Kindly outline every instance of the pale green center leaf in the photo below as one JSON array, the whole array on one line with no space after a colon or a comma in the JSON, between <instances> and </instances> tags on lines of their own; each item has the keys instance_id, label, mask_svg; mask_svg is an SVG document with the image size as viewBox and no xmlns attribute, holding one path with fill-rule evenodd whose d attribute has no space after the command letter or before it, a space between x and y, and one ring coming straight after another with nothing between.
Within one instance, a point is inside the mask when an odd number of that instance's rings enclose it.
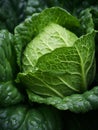
<instances>
[{"instance_id":1,"label":"pale green center leaf","mask_svg":"<svg viewBox=\"0 0 98 130\"><path fill-rule=\"evenodd\" d=\"M22 62L23 66L22 64L23 71L30 71L30 72L34 71L35 67L36 64L38 59L43 55L51 52L57 48L63 47L67 47L72 46L77 39L77 36L73 33L59 25L54 23L52 23L50 24L44 28L42 32L33 39L27 46L25 52L24 50L24 54Z\"/></svg>"}]
</instances>

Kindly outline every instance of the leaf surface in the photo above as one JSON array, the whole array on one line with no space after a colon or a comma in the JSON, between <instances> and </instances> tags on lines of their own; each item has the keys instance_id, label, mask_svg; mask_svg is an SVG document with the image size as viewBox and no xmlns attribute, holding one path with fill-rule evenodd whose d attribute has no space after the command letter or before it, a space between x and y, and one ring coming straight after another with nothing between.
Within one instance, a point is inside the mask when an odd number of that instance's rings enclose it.
<instances>
[{"instance_id":1,"label":"leaf surface","mask_svg":"<svg viewBox=\"0 0 98 130\"><path fill-rule=\"evenodd\" d=\"M23 101L23 97L21 93L19 91L15 84L15 83L12 82L14 81L7 81L9 82L0 83L0 106L5 106L3 107L7 106L5 107L16 104Z\"/></svg>"},{"instance_id":2,"label":"leaf surface","mask_svg":"<svg viewBox=\"0 0 98 130\"><path fill-rule=\"evenodd\" d=\"M36 130L62 130L62 126L60 114L56 109L49 107L44 106L39 108L34 109L34 108L32 109L31 107L25 106L21 104L21 105L14 106L5 108L0 108L0 128L3 130L8 130L6 129L11 130L25 130L29 129Z\"/></svg>"},{"instance_id":3,"label":"leaf surface","mask_svg":"<svg viewBox=\"0 0 98 130\"><path fill-rule=\"evenodd\" d=\"M70 96L64 97L63 99L59 97L53 96L55 97L46 97L46 98L39 96L41 95L36 95L36 94L28 90L27 93L28 91L29 99L33 102L44 103L50 105L51 105L61 110L69 110L76 113L82 113L80 112L84 113L91 110L98 109L98 86L95 87L89 91L87 91L82 94L74 94Z\"/></svg>"},{"instance_id":4,"label":"leaf surface","mask_svg":"<svg viewBox=\"0 0 98 130\"><path fill-rule=\"evenodd\" d=\"M13 35L6 30L1 30L0 33L0 82L8 81L14 79L14 78L16 74L16 65L17 67L16 62L16 57L14 45L14 40Z\"/></svg>"}]
</instances>

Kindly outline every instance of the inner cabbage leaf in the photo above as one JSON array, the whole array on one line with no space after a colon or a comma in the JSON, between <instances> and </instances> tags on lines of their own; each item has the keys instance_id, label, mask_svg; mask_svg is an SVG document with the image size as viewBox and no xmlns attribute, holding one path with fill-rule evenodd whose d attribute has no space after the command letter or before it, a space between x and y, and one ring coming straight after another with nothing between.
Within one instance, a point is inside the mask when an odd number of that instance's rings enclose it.
<instances>
[{"instance_id":1,"label":"inner cabbage leaf","mask_svg":"<svg viewBox=\"0 0 98 130\"><path fill-rule=\"evenodd\" d=\"M43 55L48 53L51 52L57 48L64 47L68 47L73 45L74 43L78 38L75 34L66 29L59 25L54 23L52 23L50 24L44 28L42 32L33 39L27 46L25 51L24 52L22 63L23 72L24 71L31 71L29 72L35 71L35 67L38 59L39 59L39 57L43 56Z\"/></svg>"}]
</instances>

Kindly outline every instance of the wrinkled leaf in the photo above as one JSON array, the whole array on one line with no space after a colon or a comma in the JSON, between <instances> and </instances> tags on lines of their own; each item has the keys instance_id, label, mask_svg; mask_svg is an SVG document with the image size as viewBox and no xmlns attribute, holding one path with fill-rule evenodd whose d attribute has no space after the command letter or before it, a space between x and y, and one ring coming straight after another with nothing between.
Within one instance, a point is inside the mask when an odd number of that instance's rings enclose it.
<instances>
[{"instance_id":1,"label":"wrinkled leaf","mask_svg":"<svg viewBox=\"0 0 98 130\"><path fill-rule=\"evenodd\" d=\"M69 47L73 45L74 43L78 38L76 35L65 28L64 28L61 26L57 24L52 23L50 24L44 28L42 32L38 35L27 45L22 57L22 71L25 72L30 71L30 72L34 71L37 61L39 58L40 57L46 54L51 52L57 48L64 47Z\"/></svg>"},{"instance_id":2,"label":"wrinkled leaf","mask_svg":"<svg viewBox=\"0 0 98 130\"><path fill-rule=\"evenodd\" d=\"M17 67L16 62L16 57L14 45L14 40L13 35L9 33L9 32L5 30L1 30L0 33L0 82L7 81L14 79L14 78L16 74L16 65Z\"/></svg>"},{"instance_id":3,"label":"wrinkled leaf","mask_svg":"<svg viewBox=\"0 0 98 130\"><path fill-rule=\"evenodd\" d=\"M69 110L73 112L78 113L82 112L83 113L91 110L98 109L98 86L96 87L95 87L89 91L87 91L82 94L73 94L73 95L62 98L54 96L52 97L41 97L40 95L36 95L36 94L28 90L27 92L28 92L29 99L33 102L44 103L50 105L52 105L57 108L61 110Z\"/></svg>"},{"instance_id":4,"label":"wrinkled leaf","mask_svg":"<svg viewBox=\"0 0 98 130\"><path fill-rule=\"evenodd\" d=\"M35 0L37 1L33 0L28 0L26 5L25 12L26 17L32 17L30 16L34 13L38 13L42 11L44 9L48 7L47 4L48 3L44 0L43 1L41 0Z\"/></svg>"},{"instance_id":5,"label":"wrinkled leaf","mask_svg":"<svg viewBox=\"0 0 98 130\"><path fill-rule=\"evenodd\" d=\"M24 11L26 4L26 0L16 0L18 1L12 0L0 0L0 29L6 29L13 33L15 26L17 25L22 21L23 21L26 16L25 15Z\"/></svg>"},{"instance_id":6,"label":"wrinkled leaf","mask_svg":"<svg viewBox=\"0 0 98 130\"><path fill-rule=\"evenodd\" d=\"M9 82L0 83L0 106L7 106L16 104L22 101L23 101L23 97L15 85L16 84L11 81L7 81Z\"/></svg>"},{"instance_id":7,"label":"wrinkled leaf","mask_svg":"<svg viewBox=\"0 0 98 130\"><path fill-rule=\"evenodd\" d=\"M79 18L80 16L81 30L81 31L83 34L91 32L93 29L94 31L94 24L93 17L91 11L93 9L90 8L88 8L82 11L81 12Z\"/></svg>"},{"instance_id":8,"label":"wrinkled leaf","mask_svg":"<svg viewBox=\"0 0 98 130\"><path fill-rule=\"evenodd\" d=\"M33 107L33 109L23 105L16 105L18 106L14 106L6 108L0 108L0 129L5 130L28 130L26 129L31 130L31 129L34 130L62 130L62 126L61 119L59 112L57 110L50 107L43 107L45 106L38 108L34 109Z\"/></svg>"}]
</instances>

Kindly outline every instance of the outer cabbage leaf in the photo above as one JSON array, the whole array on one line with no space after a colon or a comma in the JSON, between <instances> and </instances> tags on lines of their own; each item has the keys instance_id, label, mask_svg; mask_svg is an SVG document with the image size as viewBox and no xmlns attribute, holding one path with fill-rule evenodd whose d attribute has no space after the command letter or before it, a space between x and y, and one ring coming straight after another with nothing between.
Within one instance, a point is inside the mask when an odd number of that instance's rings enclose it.
<instances>
[{"instance_id":1,"label":"outer cabbage leaf","mask_svg":"<svg viewBox=\"0 0 98 130\"><path fill-rule=\"evenodd\" d=\"M16 83L11 82L13 81L7 81L9 82L0 83L0 106L6 106L13 105L22 101L23 99L23 97L17 88L15 84Z\"/></svg>"},{"instance_id":2,"label":"outer cabbage leaf","mask_svg":"<svg viewBox=\"0 0 98 130\"><path fill-rule=\"evenodd\" d=\"M77 18L76 18L70 14L65 10L58 7L51 7L53 8L46 9L41 12L42 13L37 14L33 14L32 17L31 17L27 19L21 24L16 27L15 30L16 47L17 53L17 60L18 64L20 67L21 69L21 62L22 56L24 49L29 42L38 34L45 28L43 27L45 27L50 23L55 23L65 27L68 29L74 30L75 26L77 28L79 26L79 22Z\"/></svg>"},{"instance_id":3,"label":"outer cabbage leaf","mask_svg":"<svg viewBox=\"0 0 98 130\"><path fill-rule=\"evenodd\" d=\"M8 81L14 79L16 71L16 56L15 52L14 43L13 35L9 33L9 32L5 30L1 30L0 33L0 82Z\"/></svg>"},{"instance_id":4,"label":"outer cabbage leaf","mask_svg":"<svg viewBox=\"0 0 98 130\"><path fill-rule=\"evenodd\" d=\"M98 4L95 4L97 5L90 8L91 10L92 17L94 22L95 29L98 30L98 23L97 25L98 21Z\"/></svg>"},{"instance_id":5,"label":"outer cabbage leaf","mask_svg":"<svg viewBox=\"0 0 98 130\"><path fill-rule=\"evenodd\" d=\"M57 108L61 110L69 110L73 112L78 113L82 112L83 113L91 110L98 109L98 86L96 87L95 87L92 89L83 93L84 94L74 94L69 96L63 97L65 98L55 97L57 96L49 97L42 97L39 95L37 95L29 90L27 90L29 98L32 102L44 103L50 105L52 105Z\"/></svg>"},{"instance_id":6,"label":"outer cabbage leaf","mask_svg":"<svg viewBox=\"0 0 98 130\"><path fill-rule=\"evenodd\" d=\"M83 34L91 32L94 28L94 22L93 17L91 11L93 10L90 8L88 8L80 12L79 19L80 17L81 28L80 26L81 30L82 35Z\"/></svg>"},{"instance_id":7,"label":"outer cabbage leaf","mask_svg":"<svg viewBox=\"0 0 98 130\"><path fill-rule=\"evenodd\" d=\"M9 32L5 30L1 30L0 33L0 106L5 106L14 104L19 102L23 100L23 98L21 94L18 89L17 89L15 84L13 83L16 76L17 69L16 60L16 55L14 45L14 40L13 35L9 33Z\"/></svg>"},{"instance_id":8,"label":"outer cabbage leaf","mask_svg":"<svg viewBox=\"0 0 98 130\"><path fill-rule=\"evenodd\" d=\"M25 12L26 17L30 17L33 13L38 13L42 11L44 9L48 7L50 6L47 6L47 2L45 0L41 1L43 0L35 0L37 1L33 0L28 0L26 5Z\"/></svg>"},{"instance_id":9,"label":"outer cabbage leaf","mask_svg":"<svg viewBox=\"0 0 98 130\"><path fill-rule=\"evenodd\" d=\"M29 0L27 1L26 10L26 16L30 15L29 16L36 12L39 12L43 10L41 9L43 9L56 6L61 7L65 9L71 13L72 15L76 15L78 16L81 11L85 9L90 7L95 6L98 4L98 2L95 0L91 1L93 0L86 1L88 0L72 0L74 1L65 0L67 1L63 0L42 0L44 1L39 0L33 1L35 0Z\"/></svg>"},{"instance_id":10,"label":"outer cabbage leaf","mask_svg":"<svg viewBox=\"0 0 98 130\"><path fill-rule=\"evenodd\" d=\"M71 88L72 85L75 90L76 87L76 90L85 91L87 88L92 82L94 78L95 74L95 46L94 42L95 32L91 32L81 37L77 40L75 42L73 45L74 46L68 47L55 49L55 50L48 54L44 55L38 59L38 61L36 65L37 70L40 70L42 74L42 72L47 72L48 75L48 72L53 74L59 76L59 77L63 83ZM47 83L47 80L46 81Z\"/></svg>"},{"instance_id":11,"label":"outer cabbage leaf","mask_svg":"<svg viewBox=\"0 0 98 130\"><path fill-rule=\"evenodd\" d=\"M74 1L65 0L67 1L63 0L57 0L61 3L59 5L67 10L73 15L77 15L78 16L81 11L86 9L87 8L94 6L96 6L98 3L98 1L94 0L93 1L91 0L72 0ZM52 0L49 0L50 1ZM55 1L56 0L54 0L54 1ZM47 0L47 1L48 1L48 0Z\"/></svg>"},{"instance_id":12,"label":"outer cabbage leaf","mask_svg":"<svg viewBox=\"0 0 98 130\"><path fill-rule=\"evenodd\" d=\"M94 29L97 30L98 30L98 23L97 25L98 21L98 8L96 3L95 5L97 6L92 6L87 8L87 9L81 11L79 15L80 23L81 23L81 27L80 28L82 29L79 30L80 34L84 34ZM95 52L96 56L95 54L96 60L96 66L98 64L98 60L97 56L98 54L98 43L97 45L98 41L97 43L98 39L98 33L96 33L95 42L95 46L96 54ZM96 76L94 82L94 84L98 84L98 79L97 81L98 74L98 70L96 67Z\"/></svg>"},{"instance_id":13,"label":"outer cabbage leaf","mask_svg":"<svg viewBox=\"0 0 98 130\"><path fill-rule=\"evenodd\" d=\"M18 106L14 106L6 108L0 108L0 129L5 130L28 130L26 129L31 130L31 129L34 130L62 130L62 126L60 114L57 110L50 107L40 107L35 109L29 108L26 106L20 105L16 105Z\"/></svg>"},{"instance_id":14,"label":"outer cabbage leaf","mask_svg":"<svg viewBox=\"0 0 98 130\"><path fill-rule=\"evenodd\" d=\"M26 0L16 0L18 1L12 0L0 0L0 29L6 29L10 31L11 32L13 32L16 25L20 23L20 22L24 20L25 16L25 12L24 12L26 5Z\"/></svg>"}]
</instances>

